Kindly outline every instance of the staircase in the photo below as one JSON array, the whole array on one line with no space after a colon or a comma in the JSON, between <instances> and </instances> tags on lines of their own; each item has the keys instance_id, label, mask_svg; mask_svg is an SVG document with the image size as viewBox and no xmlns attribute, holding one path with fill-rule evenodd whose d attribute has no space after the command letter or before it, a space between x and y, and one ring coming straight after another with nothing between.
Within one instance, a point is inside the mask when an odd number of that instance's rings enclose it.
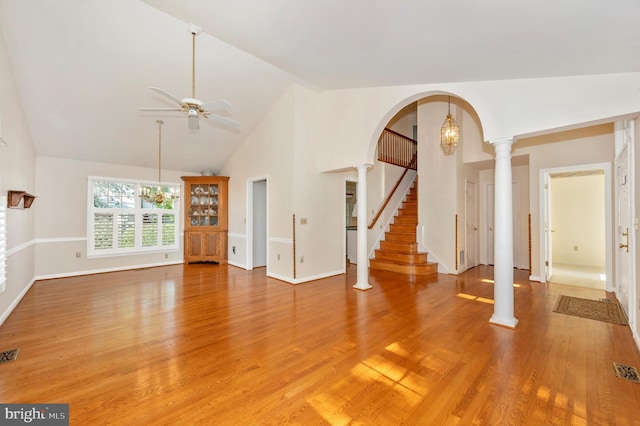
<instances>
[{"instance_id":1,"label":"staircase","mask_svg":"<svg viewBox=\"0 0 640 426\"><path fill-rule=\"evenodd\" d=\"M418 246L416 238L417 216L417 181L411 188L388 231L385 235L385 239L380 242L380 249L375 251L375 258L370 259L370 269L382 270L411 275L433 277L437 276L437 263L427 261L427 253L418 252Z\"/></svg>"}]
</instances>

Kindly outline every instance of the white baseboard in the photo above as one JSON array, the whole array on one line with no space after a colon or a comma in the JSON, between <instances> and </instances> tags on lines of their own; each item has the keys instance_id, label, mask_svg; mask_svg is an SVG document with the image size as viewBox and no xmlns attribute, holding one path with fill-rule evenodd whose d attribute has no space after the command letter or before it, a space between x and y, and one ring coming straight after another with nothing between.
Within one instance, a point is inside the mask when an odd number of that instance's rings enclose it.
<instances>
[{"instance_id":1,"label":"white baseboard","mask_svg":"<svg viewBox=\"0 0 640 426\"><path fill-rule=\"evenodd\" d=\"M17 306L32 286L36 281L34 277L18 296L9 306L6 311L1 314L0 318L0 327Z\"/></svg>"},{"instance_id":2,"label":"white baseboard","mask_svg":"<svg viewBox=\"0 0 640 426\"><path fill-rule=\"evenodd\" d=\"M178 261L163 262L144 264L99 269L95 269L82 271L77 271L66 273L43 275L35 277L35 280L45 280L57 278L61 278L102 273L111 272L115 272L129 270L162 266L168 266L172 265L183 264L183 260Z\"/></svg>"},{"instance_id":3,"label":"white baseboard","mask_svg":"<svg viewBox=\"0 0 640 426\"><path fill-rule=\"evenodd\" d=\"M344 269L339 271L335 271L317 275L308 277L300 278L293 279L293 278L271 273L267 273L267 276L282 281L292 284L299 284L317 280L337 275L344 274Z\"/></svg>"},{"instance_id":4,"label":"white baseboard","mask_svg":"<svg viewBox=\"0 0 640 426\"><path fill-rule=\"evenodd\" d=\"M247 270L247 268L245 264L235 263L237 262L228 261L228 265L236 267Z\"/></svg>"}]
</instances>

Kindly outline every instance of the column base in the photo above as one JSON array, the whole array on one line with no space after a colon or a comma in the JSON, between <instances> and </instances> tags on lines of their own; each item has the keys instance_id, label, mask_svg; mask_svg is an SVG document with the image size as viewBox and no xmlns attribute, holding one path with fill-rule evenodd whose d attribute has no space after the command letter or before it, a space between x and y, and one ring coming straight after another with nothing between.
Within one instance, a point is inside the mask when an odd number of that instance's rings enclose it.
<instances>
[{"instance_id":1,"label":"column base","mask_svg":"<svg viewBox=\"0 0 640 426\"><path fill-rule=\"evenodd\" d=\"M518 320L516 318L512 318L507 320L497 318L494 316L492 316L489 321L489 323L505 327L512 329L515 329L518 324Z\"/></svg>"},{"instance_id":2,"label":"column base","mask_svg":"<svg viewBox=\"0 0 640 426\"><path fill-rule=\"evenodd\" d=\"M358 283L354 285L353 288L360 290L368 290L372 288L374 288L368 283L366 283L362 284Z\"/></svg>"}]
</instances>

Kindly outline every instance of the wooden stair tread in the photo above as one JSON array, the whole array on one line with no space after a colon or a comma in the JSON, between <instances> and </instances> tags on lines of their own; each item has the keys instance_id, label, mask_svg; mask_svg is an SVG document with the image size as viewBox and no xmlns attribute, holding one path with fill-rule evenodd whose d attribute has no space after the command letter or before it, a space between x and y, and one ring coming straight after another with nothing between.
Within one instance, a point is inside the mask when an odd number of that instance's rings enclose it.
<instances>
[{"instance_id":1,"label":"wooden stair tread","mask_svg":"<svg viewBox=\"0 0 640 426\"><path fill-rule=\"evenodd\" d=\"M382 270L412 275L429 276L437 276L437 263L429 262L421 264L412 264L393 262L389 262L381 260L370 259L370 269Z\"/></svg>"},{"instance_id":2,"label":"wooden stair tread","mask_svg":"<svg viewBox=\"0 0 640 426\"><path fill-rule=\"evenodd\" d=\"M401 204L393 221L389 226L389 231L385 232L385 238L380 243L380 248L375 250L375 257L370 260L370 268L411 275L428 276L437 276L438 264L433 262L429 262L427 253L418 251L418 245L416 239L416 228L418 224L417 201L417 182L415 182Z\"/></svg>"}]
</instances>

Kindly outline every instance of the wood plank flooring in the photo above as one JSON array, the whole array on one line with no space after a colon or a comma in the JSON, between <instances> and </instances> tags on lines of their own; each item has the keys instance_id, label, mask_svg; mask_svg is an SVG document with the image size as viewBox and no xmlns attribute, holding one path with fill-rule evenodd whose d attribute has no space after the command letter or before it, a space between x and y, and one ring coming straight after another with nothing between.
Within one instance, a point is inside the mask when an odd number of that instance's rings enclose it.
<instances>
[{"instance_id":1,"label":"wood plank flooring","mask_svg":"<svg viewBox=\"0 0 640 426\"><path fill-rule=\"evenodd\" d=\"M17 360L0 364L0 401L7 403L70 403L70 424L223 425L452 425L640 425L640 385L615 377L612 361L640 367L640 357L628 327L554 313L553 308L560 294L596 299L608 295L603 291L562 285L527 282L527 272L516 271L515 310L520 325L514 330L489 324L493 293L491 267L481 266L459 276L438 275L437 279L409 278L383 271L371 271L369 292L354 290L355 267L346 274L296 286L264 277L265 270L246 271L230 266L190 264L51 280L36 283L0 329L0 351L20 347Z\"/></svg>"}]
</instances>

